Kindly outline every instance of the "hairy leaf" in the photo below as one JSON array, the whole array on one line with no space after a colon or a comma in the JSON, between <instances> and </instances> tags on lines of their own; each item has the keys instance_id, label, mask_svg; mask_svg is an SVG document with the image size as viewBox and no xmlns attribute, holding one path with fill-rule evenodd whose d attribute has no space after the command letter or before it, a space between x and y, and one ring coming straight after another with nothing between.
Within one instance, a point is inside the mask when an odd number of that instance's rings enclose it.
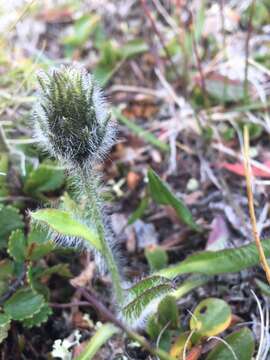
<instances>
[{"instance_id":1,"label":"hairy leaf","mask_svg":"<svg viewBox=\"0 0 270 360\"><path fill-rule=\"evenodd\" d=\"M127 293L128 292L130 297L133 299L142 294L147 290L148 290L156 286L167 284L171 284L170 283L167 278L155 275L156 276L152 276L145 278L138 282L133 286L127 289Z\"/></svg>"},{"instance_id":2,"label":"hairy leaf","mask_svg":"<svg viewBox=\"0 0 270 360\"><path fill-rule=\"evenodd\" d=\"M141 289L146 287L145 286L139 287L138 286L136 291L138 295L126 305L122 308L122 313L125 320L134 326L144 319L144 317L151 313L155 311L158 304L163 297L172 291L172 284L168 283L163 283L156 285L144 290Z\"/></svg>"},{"instance_id":3,"label":"hairy leaf","mask_svg":"<svg viewBox=\"0 0 270 360\"><path fill-rule=\"evenodd\" d=\"M184 203L173 194L166 183L162 181L162 180L151 168L148 172L149 187L151 195L154 201L155 201L159 204L172 206L175 210L180 220L194 230L199 230L198 226L194 221L191 213Z\"/></svg>"},{"instance_id":4,"label":"hairy leaf","mask_svg":"<svg viewBox=\"0 0 270 360\"><path fill-rule=\"evenodd\" d=\"M95 248L100 251L101 247L100 241L98 236L95 232L85 225L76 220L67 212L61 210L53 209L41 209L31 213L31 217L35 220L44 223L59 234L61 235L80 238L86 240L89 244Z\"/></svg>"},{"instance_id":5,"label":"hairy leaf","mask_svg":"<svg viewBox=\"0 0 270 360\"><path fill-rule=\"evenodd\" d=\"M252 243L238 248L221 250L215 252L209 251L199 252L188 257L183 261L177 265L169 267L158 272L158 275L169 278L173 278L179 275L187 273L199 273L207 275L214 275L233 272L238 272L245 269L259 264L259 258L256 245ZM270 256L270 239L262 241L262 244L266 257Z\"/></svg>"}]
</instances>

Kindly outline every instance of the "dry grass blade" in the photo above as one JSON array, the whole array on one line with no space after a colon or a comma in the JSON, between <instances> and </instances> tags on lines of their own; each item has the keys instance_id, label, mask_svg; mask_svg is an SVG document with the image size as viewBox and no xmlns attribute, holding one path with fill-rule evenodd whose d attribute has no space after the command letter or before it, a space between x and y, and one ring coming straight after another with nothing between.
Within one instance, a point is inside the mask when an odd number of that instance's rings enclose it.
<instances>
[{"instance_id":1,"label":"dry grass blade","mask_svg":"<svg viewBox=\"0 0 270 360\"><path fill-rule=\"evenodd\" d=\"M244 128L244 147L243 152L244 164L246 180L247 192L249 209L250 217L252 228L253 235L258 251L261 263L266 275L268 281L270 284L270 269L268 264L266 258L260 239L257 228L256 215L255 215L253 195L252 188L252 183L251 178L252 178L250 162L249 155L249 133L248 128L246 125Z\"/></svg>"}]
</instances>

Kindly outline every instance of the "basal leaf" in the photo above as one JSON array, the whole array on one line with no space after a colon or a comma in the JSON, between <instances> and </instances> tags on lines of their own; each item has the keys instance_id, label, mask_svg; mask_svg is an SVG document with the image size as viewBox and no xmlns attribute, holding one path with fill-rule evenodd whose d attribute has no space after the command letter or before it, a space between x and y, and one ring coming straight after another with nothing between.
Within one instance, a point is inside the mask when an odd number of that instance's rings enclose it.
<instances>
[{"instance_id":1,"label":"basal leaf","mask_svg":"<svg viewBox=\"0 0 270 360\"><path fill-rule=\"evenodd\" d=\"M28 318L23 321L23 325L26 327L30 328L34 326L39 326L47 321L49 316L52 314L52 310L47 303L44 303L44 304L39 311L30 318Z\"/></svg>"},{"instance_id":2,"label":"basal leaf","mask_svg":"<svg viewBox=\"0 0 270 360\"><path fill-rule=\"evenodd\" d=\"M145 249L145 256L149 265L150 269L151 273L152 272L160 270L168 265L168 255L166 251L162 248L159 246L150 246Z\"/></svg>"},{"instance_id":3,"label":"basal leaf","mask_svg":"<svg viewBox=\"0 0 270 360\"><path fill-rule=\"evenodd\" d=\"M131 58L135 56L143 53L147 51L148 51L148 46L146 42L142 39L133 39L125 44L121 49L121 52L124 58Z\"/></svg>"},{"instance_id":4,"label":"basal leaf","mask_svg":"<svg viewBox=\"0 0 270 360\"><path fill-rule=\"evenodd\" d=\"M177 337L170 350L170 355L176 359L183 359L184 349L189 350L191 349L192 345L190 338L190 334L187 330L187 332L182 333Z\"/></svg>"},{"instance_id":5,"label":"basal leaf","mask_svg":"<svg viewBox=\"0 0 270 360\"><path fill-rule=\"evenodd\" d=\"M160 140L150 132L144 129L138 125L131 121L125 116L123 115L119 109L113 107L112 112L113 116L115 116L117 120L125 125L130 130L136 135L152 145L158 149L165 153L169 152L169 146L164 142Z\"/></svg>"},{"instance_id":6,"label":"basal leaf","mask_svg":"<svg viewBox=\"0 0 270 360\"><path fill-rule=\"evenodd\" d=\"M229 335L224 338L224 342L220 342L207 356L206 360L230 360L234 359L241 360L249 360L253 359L253 355L255 346L254 339L252 332L247 328L243 328Z\"/></svg>"},{"instance_id":7,"label":"basal leaf","mask_svg":"<svg viewBox=\"0 0 270 360\"><path fill-rule=\"evenodd\" d=\"M133 286L127 289L127 291L132 300L133 299L139 296L145 292L145 291L150 289L156 286L168 284L170 283L167 278L155 275L156 276L152 276L145 278L138 282Z\"/></svg>"},{"instance_id":8,"label":"basal leaf","mask_svg":"<svg viewBox=\"0 0 270 360\"><path fill-rule=\"evenodd\" d=\"M8 243L8 252L11 257L13 257L14 260L18 262L22 262L25 260L27 251L27 241L25 236L22 230L21 229L17 229L11 233Z\"/></svg>"},{"instance_id":9,"label":"basal leaf","mask_svg":"<svg viewBox=\"0 0 270 360\"><path fill-rule=\"evenodd\" d=\"M162 328L163 328L169 324L169 328L171 329L175 329L178 327L179 321L179 314L177 306L175 297L172 296L172 295L168 295L162 299L158 306L158 322L161 324Z\"/></svg>"},{"instance_id":10,"label":"basal leaf","mask_svg":"<svg viewBox=\"0 0 270 360\"><path fill-rule=\"evenodd\" d=\"M194 221L191 213L184 203L173 194L166 183L162 181L162 180L151 168L148 172L149 187L150 193L154 201L162 205L168 205L172 206L175 210L180 220L194 230L199 230L198 226Z\"/></svg>"},{"instance_id":11,"label":"basal leaf","mask_svg":"<svg viewBox=\"0 0 270 360\"><path fill-rule=\"evenodd\" d=\"M112 324L108 323L107 324L103 324L91 338L86 346L82 352L77 358L76 356L76 360L90 360L94 359L94 357L99 349L114 335L120 331Z\"/></svg>"},{"instance_id":12,"label":"basal leaf","mask_svg":"<svg viewBox=\"0 0 270 360\"><path fill-rule=\"evenodd\" d=\"M135 291L138 295L127 303L122 309L122 314L125 320L133 326L140 323L145 317L155 311L159 303L165 295L172 291L172 284L168 283L163 283L150 287L146 288L145 285L141 286L137 286ZM142 289L145 288L145 290Z\"/></svg>"},{"instance_id":13,"label":"basal leaf","mask_svg":"<svg viewBox=\"0 0 270 360\"><path fill-rule=\"evenodd\" d=\"M76 220L67 212L61 210L53 209L41 209L31 213L31 217L35 220L45 224L50 228L58 233L58 234L70 237L80 238L84 240L101 252L101 246L99 238L95 231L91 230L90 228Z\"/></svg>"},{"instance_id":14,"label":"basal leaf","mask_svg":"<svg viewBox=\"0 0 270 360\"><path fill-rule=\"evenodd\" d=\"M44 297L41 295L33 292L31 288L22 288L14 293L11 298L6 301L4 305L4 309L5 313L9 315L13 320L23 320L29 318L38 313L44 304Z\"/></svg>"},{"instance_id":15,"label":"basal leaf","mask_svg":"<svg viewBox=\"0 0 270 360\"><path fill-rule=\"evenodd\" d=\"M7 153L0 153L0 197L4 197L8 195L9 193L8 185L7 181L8 165L9 161L9 157Z\"/></svg>"},{"instance_id":16,"label":"basal leaf","mask_svg":"<svg viewBox=\"0 0 270 360\"><path fill-rule=\"evenodd\" d=\"M8 335L8 330L9 332L11 322L10 318L7 314L3 313L0 313L0 345L3 341Z\"/></svg>"},{"instance_id":17,"label":"basal leaf","mask_svg":"<svg viewBox=\"0 0 270 360\"><path fill-rule=\"evenodd\" d=\"M231 317L232 315L230 306L222 299L214 298L208 298L198 303L200 304L196 307L190 320L190 329L194 331L196 335L197 339L201 337L206 337L215 336L221 333L227 329L231 322Z\"/></svg>"},{"instance_id":18,"label":"basal leaf","mask_svg":"<svg viewBox=\"0 0 270 360\"><path fill-rule=\"evenodd\" d=\"M25 226L22 220L22 216L19 213L18 209L12 206L0 206L0 248L4 247L6 246L6 242L8 238L12 231L17 229L21 229Z\"/></svg>"},{"instance_id":19,"label":"basal leaf","mask_svg":"<svg viewBox=\"0 0 270 360\"><path fill-rule=\"evenodd\" d=\"M26 256L28 260L35 261L52 252L56 247L55 243L48 237L48 232L43 230L43 229L35 227L33 227L28 235L27 240L28 247L27 248L27 254Z\"/></svg>"},{"instance_id":20,"label":"basal leaf","mask_svg":"<svg viewBox=\"0 0 270 360\"><path fill-rule=\"evenodd\" d=\"M34 194L51 191L55 191L63 186L65 178L64 169L52 165L46 164L41 164L38 168L33 170L28 176L24 185L24 192L30 194Z\"/></svg>"},{"instance_id":21,"label":"basal leaf","mask_svg":"<svg viewBox=\"0 0 270 360\"><path fill-rule=\"evenodd\" d=\"M215 252L209 251L199 252L188 257L183 261L177 265L169 267L158 272L157 274L169 278L173 278L179 275L187 273L199 273L207 275L214 275L233 272L238 272L245 269L259 264L259 258L257 249L255 244L253 243L238 248L221 250ZM266 257L270 257L270 239L262 241L262 244Z\"/></svg>"}]
</instances>

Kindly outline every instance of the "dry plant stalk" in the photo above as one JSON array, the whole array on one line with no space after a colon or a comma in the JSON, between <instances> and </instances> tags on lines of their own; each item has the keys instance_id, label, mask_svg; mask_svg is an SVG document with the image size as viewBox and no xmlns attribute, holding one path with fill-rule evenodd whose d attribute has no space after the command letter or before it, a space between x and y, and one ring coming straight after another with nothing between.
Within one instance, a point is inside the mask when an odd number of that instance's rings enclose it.
<instances>
[{"instance_id":1,"label":"dry plant stalk","mask_svg":"<svg viewBox=\"0 0 270 360\"><path fill-rule=\"evenodd\" d=\"M249 133L248 128L246 125L244 128L244 143L243 154L246 182L248 201L249 211L252 228L253 235L259 255L260 261L263 268L265 272L267 279L270 285L270 270L260 239L258 232L257 227L256 217L254 207L254 202L252 188L252 176L250 163L249 152Z\"/></svg>"}]
</instances>

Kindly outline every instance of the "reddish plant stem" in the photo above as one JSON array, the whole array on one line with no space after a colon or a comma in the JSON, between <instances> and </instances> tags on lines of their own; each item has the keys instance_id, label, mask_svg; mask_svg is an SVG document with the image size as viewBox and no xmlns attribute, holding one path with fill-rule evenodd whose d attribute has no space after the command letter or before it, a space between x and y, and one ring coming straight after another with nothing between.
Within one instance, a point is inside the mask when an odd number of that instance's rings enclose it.
<instances>
[{"instance_id":1,"label":"reddish plant stem","mask_svg":"<svg viewBox=\"0 0 270 360\"><path fill-rule=\"evenodd\" d=\"M248 21L248 30L245 45L245 61L244 80L244 96L245 100L247 99L248 95L248 76L249 64L248 60L250 51L250 49L249 45L252 33L252 27L253 29L252 23L252 19L253 19L256 1L257 0L253 0L251 4L249 20Z\"/></svg>"},{"instance_id":2,"label":"reddish plant stem","mask_svg":"<svg viewBox=\"0 0 270 360\"><path fill-rule=\"evenodd\" d=\"M154 19L147 5L146 0L140 0L143 10L146 16L149 20L154 32L158 38L165 53L167 58L170 63L173 70L177 76L179 75L175 65L174 64L172 60L170 55L163 38L157 27Z\"/></svg>"}]
</instances>

